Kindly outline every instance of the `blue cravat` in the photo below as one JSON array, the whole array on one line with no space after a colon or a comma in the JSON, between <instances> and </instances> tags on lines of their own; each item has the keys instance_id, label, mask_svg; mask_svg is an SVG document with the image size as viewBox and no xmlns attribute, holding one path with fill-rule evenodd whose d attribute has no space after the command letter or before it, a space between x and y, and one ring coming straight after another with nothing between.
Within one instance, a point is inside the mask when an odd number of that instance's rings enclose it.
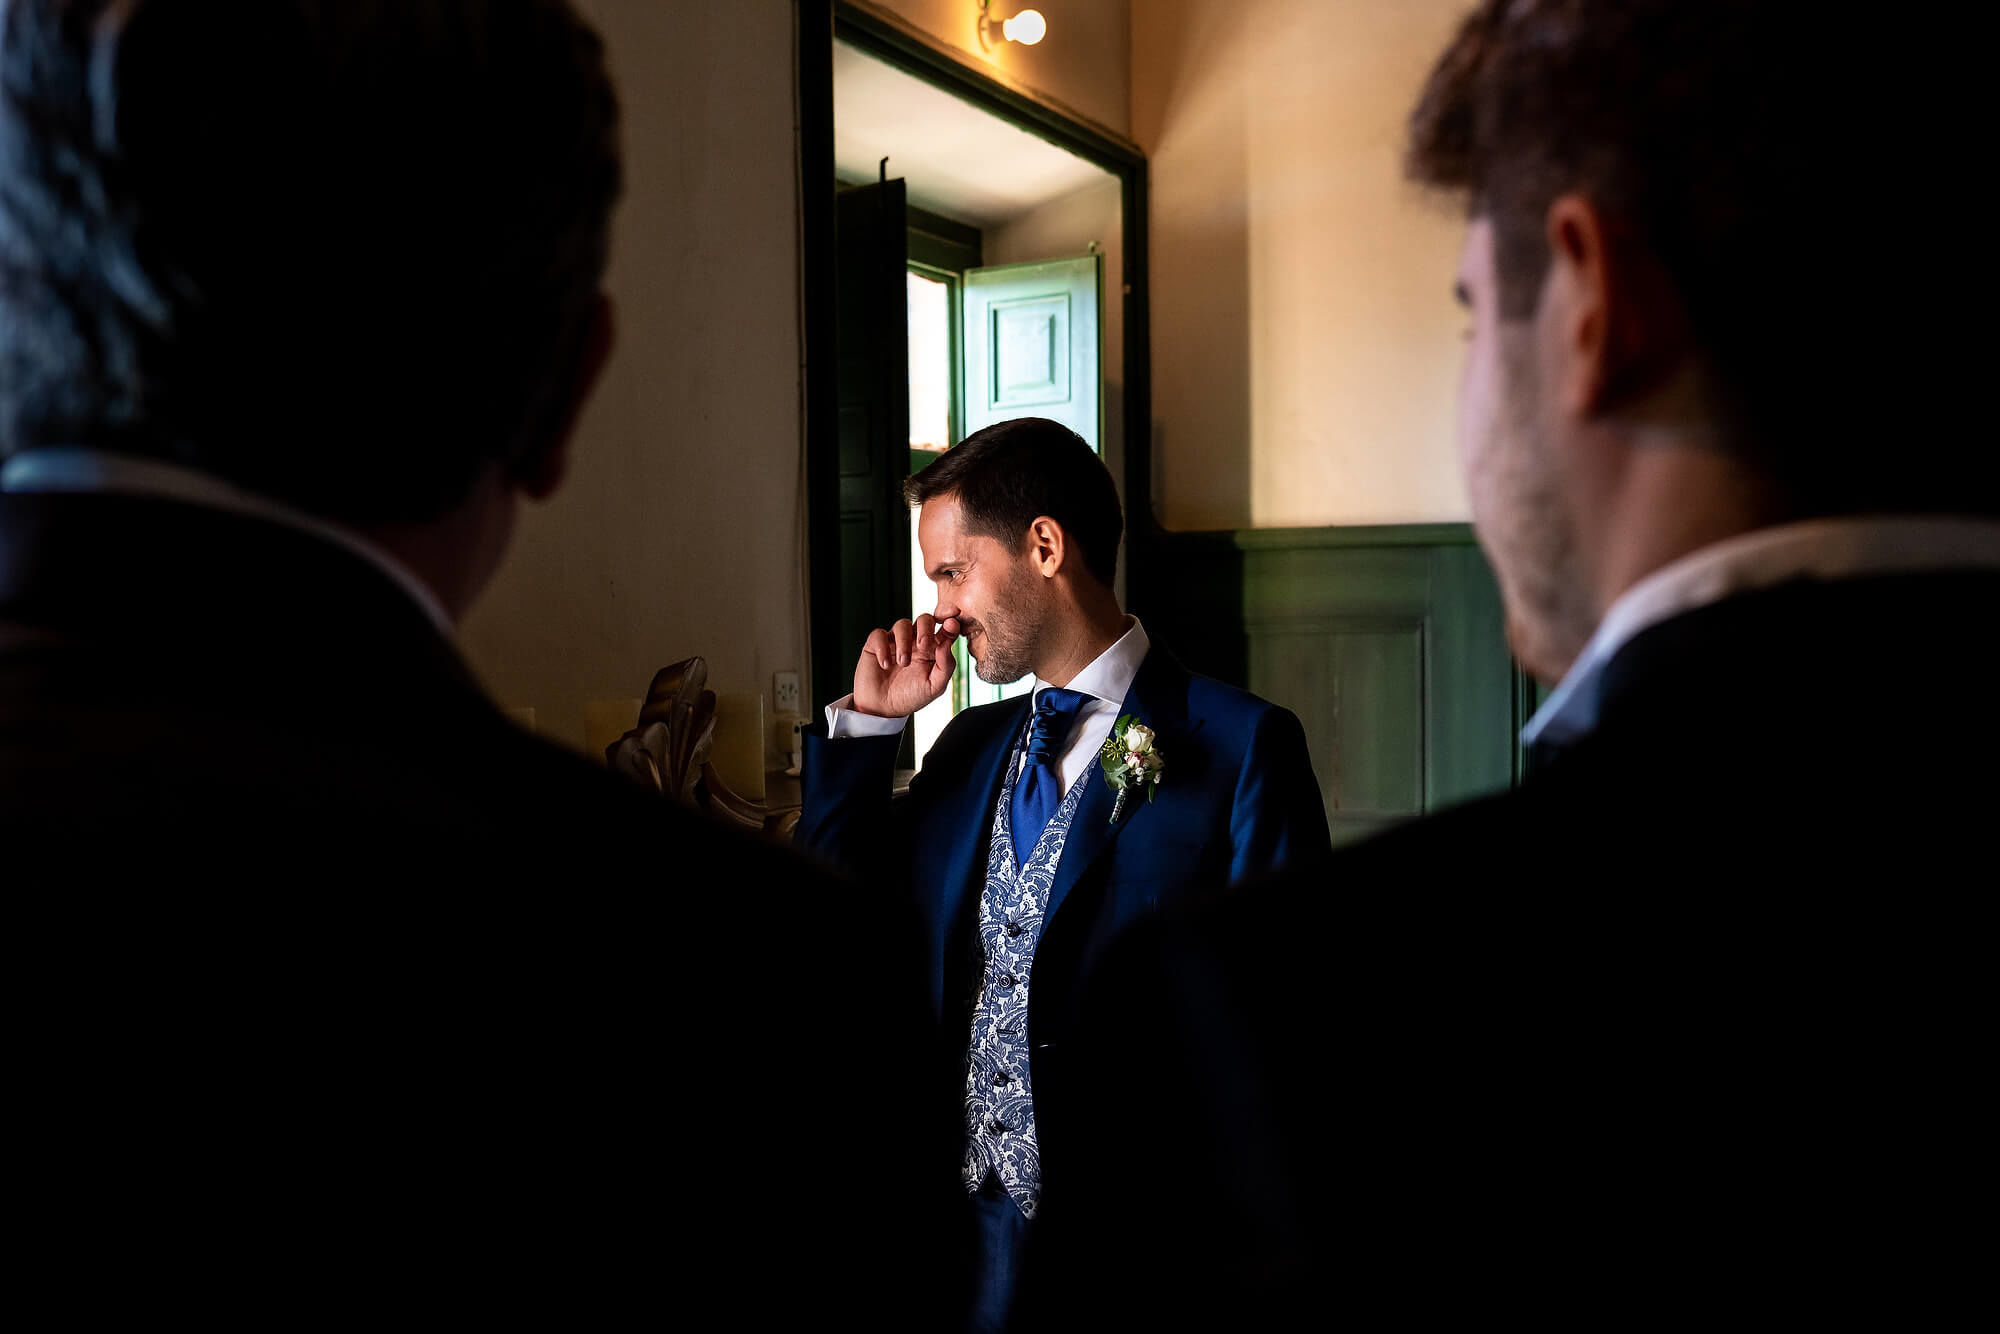
<instances>
[{"instance_id":1,"label":"blue cravat","mask_svg":"<svg viewBox=\"0 0 2000 1334\"><path fill-rule=\"evenodd\" d=\"M1027 761L1016 782L1010 812L1010 828L1017 864L1024 867L1040 836L1061 802L1060 762L1077 715L1090 697L1075 691L1051 687L1039 693L1026 746Z\"/></svg>"}]
</instances>

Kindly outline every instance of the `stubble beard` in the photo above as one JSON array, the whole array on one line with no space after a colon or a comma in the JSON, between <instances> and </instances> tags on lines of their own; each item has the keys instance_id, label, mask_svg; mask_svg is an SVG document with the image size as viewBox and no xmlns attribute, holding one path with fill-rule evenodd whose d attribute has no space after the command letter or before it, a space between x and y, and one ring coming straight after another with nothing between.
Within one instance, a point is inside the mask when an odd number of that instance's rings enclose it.
<instances>
[{"instance_id":1,"label":"stubble beard","mask_svg":"<svg viewBox=\"0 0 2000 1334\"><path fill-rule=\"evenodd\" d=\"M1531 358L1525 334L1503 342L1501 357L1501 404L1478 465L1473 489L1490 497L1493 511L1480 526L1481 541L1498 575L1507 614L1507 638L1514 655L1531 674L1550 682L1566 674L1594 632L1597 618L1590 604L1589 583L1580 562L1575 521L1566 503L1555 464L1542 430Z\"/></svg>"},{"instance_id":2,"label":"stubble beard","mask_svg":"<svg viewBox=\"0 0 2000 1334\"><path fill-rule=\"evenodd\" d=\"M1042 619L1033 609L1031 576L1018 570L1008 581L1004 607L994 607L975 624L983 640L980 651L973 656L975 673L984 682L997 685L1009 684L1029 674L1033 669L1036 647L1041 637Z\"/></svg>"}]
</instances>

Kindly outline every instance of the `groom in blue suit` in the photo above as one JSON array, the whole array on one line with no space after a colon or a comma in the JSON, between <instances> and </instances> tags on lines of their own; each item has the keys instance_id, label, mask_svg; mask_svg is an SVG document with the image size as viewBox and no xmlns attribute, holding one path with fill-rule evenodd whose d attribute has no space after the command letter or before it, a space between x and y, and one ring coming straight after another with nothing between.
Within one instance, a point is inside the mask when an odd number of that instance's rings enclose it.
<instances>
[{"instance_id":1,"label":"groom in blue suit","mask_svg":"<svg viewBox=\"0 0 2000 1334\"><path fill-rule=\"evenodd\" d=\"M926 570L938 590L936 611L870 634L857 664L853 689L807 737L799 843L891 893L912 894L925 924L926 973L945 1058L965 1093L963 1178L981 1237L970 1329L1005 1329L1030 1226L1043 1201L1042 1147L1052 1133L1061 1146L1063 1041L1078 985L1113 938L1147 911L1281 867L1312 866L1331 856L1324 808L1298 719L1286 709L1187 671L1154 646L1112 591L1123 518L1110 474L1083 439L1057 422L1031 418L996 424L969 437L908 483ZM1034 695L965 710L944 730L903 797L891 797L900 734L909 716L948 690L961 636L982 680L999 684L1034 675Z\"/></svg>"}]
</instances>

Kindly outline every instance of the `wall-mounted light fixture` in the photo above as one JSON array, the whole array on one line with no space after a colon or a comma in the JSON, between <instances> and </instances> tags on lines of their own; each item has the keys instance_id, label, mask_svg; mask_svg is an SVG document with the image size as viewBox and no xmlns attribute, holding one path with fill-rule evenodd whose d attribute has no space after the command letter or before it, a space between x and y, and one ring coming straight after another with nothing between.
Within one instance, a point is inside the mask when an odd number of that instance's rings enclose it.
<instances>
[{"instance_id":1,"label":"wall-mounted light fixture","mask_svg":"<svg viewBox=\"0 0 2000 1334\"><path fill-rule=\"evenodd\" d=\"M981 15L978 26L982 49L990 46L989 38L997 31L997 38L1027 46L1038 44L1046 34L1047 26L1044 16L1036 9L1025 9L1005 20L994 20L989 13L989 0L979 0Z\"/></svg>"}]
</instances>

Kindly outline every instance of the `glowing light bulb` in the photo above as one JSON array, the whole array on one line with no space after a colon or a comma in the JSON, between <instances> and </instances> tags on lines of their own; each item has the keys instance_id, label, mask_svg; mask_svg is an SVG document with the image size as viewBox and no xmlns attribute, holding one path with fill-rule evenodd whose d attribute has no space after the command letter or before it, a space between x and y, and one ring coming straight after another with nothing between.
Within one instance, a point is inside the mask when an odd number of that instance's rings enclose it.
<instances>
[{"instance_id":1,"label":"glowing light bulb","mask_svg":"<svg viewBox=\"0 0 2000 1334\"><path fill-rule=\"evenodd\" d=\"M1015 16L1002 22L1003 35L1009 40L1024 45L1038 44L1046 34L1046 22L1043 15L1035 9L1025 9Z\"/></svg>"}]
</instances>

